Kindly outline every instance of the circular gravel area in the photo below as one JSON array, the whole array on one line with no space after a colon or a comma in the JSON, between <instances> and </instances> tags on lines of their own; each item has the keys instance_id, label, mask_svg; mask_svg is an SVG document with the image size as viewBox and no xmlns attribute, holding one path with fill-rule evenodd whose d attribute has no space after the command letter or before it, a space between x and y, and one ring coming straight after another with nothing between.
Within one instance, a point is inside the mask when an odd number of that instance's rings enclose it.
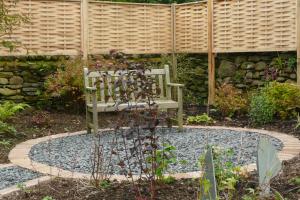
<instances>
[{"instance_id":1,"label":"circular gravel area","mask_svg":"<svg viewBox=\"0 0 300 200\"><path fill-rule=\"evenodd\" d=\"M198 162L199 157L204 153L206 145L212 145L217 146L223 149L232 149L234 153L232 160L235 164L244 165L250 164L256 162L257 145L260 137L268 137L277 150L282 150L283 144L280 140L270 136L253 132L222 129L190 128L185 128L181 133L175 128L159 128L156 133L159 138L160 143L168 143L176 147L175 154L178 161L185 161L185 163L179 162L170 167L170 172L175 173L199 171ZM78 135L59 138L37 144L32 147L29 154L30 158L35 161L67 170L77 172L87 173L91 172L93 149L95 141L98 141L98 137L91 134L81 134L83 135ZM115 134L111 131L105 131L101 133L101 143L104 147L104 154L109 155L111 151L111 141L115 138ZM117 164L119 160L117 156L113 156L112 161L114 162L111 174L122 174L122 170ZM121 133L117 133L118 143L118 147L121 157L125 157L123 142ZM128 145L132 144L132 140L128 137ZM133 170L138 174L138 169L137 167ZM149 133L143 132L144 136Z\"/></svg>"},{"instance_id":2,"label":"circular gravel area","mask_svg":"<svg viewBox=\"0 0 300 200\"><path fill-rule=\"evenodd\" d=\"M0 190L14 185L23 183L23 182L37 178L41 176L41 174L33 171L16 166L12 166L8 167L0 168Z\"/></svg>"}]
</instances>

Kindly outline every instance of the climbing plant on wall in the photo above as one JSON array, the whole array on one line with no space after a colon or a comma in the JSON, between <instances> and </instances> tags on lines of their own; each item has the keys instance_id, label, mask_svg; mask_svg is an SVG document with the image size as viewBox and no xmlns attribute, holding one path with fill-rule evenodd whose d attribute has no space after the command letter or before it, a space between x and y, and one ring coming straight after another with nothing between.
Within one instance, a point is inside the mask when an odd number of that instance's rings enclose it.
<instances>
[{"instance_id":1,"label":"climbing plant on wall","mask_svg":"<svg viewBox=\"0 0 300 200\"><path fill-rule=\"evenodd\" d=\"M13 40L12 41L11 35L15 29L19 27L22 23L24 23L28 21L28 19L24 14L20 13L14 13L10 10L17 5L17 1L15 0L9 2L6 0L0 0L0 41L3 46L10 49L11 52L15 47L17 42Z\"/></svg>"}]
</instances>

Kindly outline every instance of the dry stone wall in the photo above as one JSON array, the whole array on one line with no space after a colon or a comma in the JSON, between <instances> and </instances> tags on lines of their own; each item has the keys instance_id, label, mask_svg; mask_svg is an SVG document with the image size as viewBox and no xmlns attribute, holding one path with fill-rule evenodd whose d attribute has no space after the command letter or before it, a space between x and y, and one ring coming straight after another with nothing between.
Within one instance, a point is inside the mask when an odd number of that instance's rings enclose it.
<instances>
[{"instance_id":1,"label":"dry stone wall","mask_svg":"<svg viewBox=\"0 0 300 200\"><path fill-rule=\"evenodd\" d=\"M285 82L296 83L297 76L296 75L296 52L287 52L285 53L243 53L221 54L217 54L216 59L216 82L217 86L224 83L232 84L236 87L243 90L251 90L259 88L269 81L275 80L279 82ZM184 99L186 104L202 104L207 102L208 90L208 81L207 77L208 75L207 54L198 55L194 54L193 55L179 56L178 63L178 70L179 80L186 85Z\"/></svg>"},{"instance_id":2,"label":"dry stone wall","mask_svg":"<svg viewBox=\"0 0 300 200\"><path fill-rule=\"evenodd\" d=\"M0 101L7 100L12 100L18 102L23 102L34 103L41 99L41 95L40 94L44 87L44 83L47 76L55 71L57 65L58 59L57 57L20 57L16 58L12 57L0 57Z\"/></svg>"},{"instance_id":3,"label":"dry stone wall","mask_svg":"<svg viewBox=\"0 0 300 200\"><path fill-rule=\"evenodd\" d=\"M228 54L226 55L222 55L218 57L217 80L218 83L230 83L241 89L247 89L256 88L262 86L269 81L273 81L295 83L297 78L296 71L296 58L294 53L285 53L283 54L258 54L232 55Z\"/></svg>"}]
</instances>

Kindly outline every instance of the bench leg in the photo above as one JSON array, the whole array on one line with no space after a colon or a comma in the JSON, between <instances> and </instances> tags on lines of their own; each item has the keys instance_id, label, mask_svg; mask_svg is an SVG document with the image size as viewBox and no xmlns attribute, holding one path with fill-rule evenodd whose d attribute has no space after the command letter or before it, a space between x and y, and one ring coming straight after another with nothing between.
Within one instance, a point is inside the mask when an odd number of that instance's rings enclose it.
<instances>
[{"instance_id":1,"label":"bench leg","mask_svg":"<svg viewBox=\"0 0 300 200\"><path fill-rule=\"evenodd\" d=\"M87 133L90 134L91 133L91 129L89 125L90 122L91 124L91 118L92 120L91 114L86 107L86 123Z\"/></svg>"},{"instance_id":2,"label":"bench leg","mask_svg":"<svg viewBox=\"0 0 300 200\"><path fill-rule=\"evenodd\" d=\"M95 93L94 95L92 95L93 110L92 115L93 130L94 134L97 134L98 132L98 119L97 104L97 97Z\"/></svg>"},{"instance_id":3,"label":"bench leg","mask_svg":"<svg viewBox=\"0 0 300 200\"><path fill-rule=\"evenodd\" d=\"M98 115L97 111L94 110L93 113L93 130L94 134L97 134L98 132Z\"/></svg>"},{"instance_id":4,"label":"bench leg","mask_svg":"<svg viewBox=\"0 0 300 200\"><path fill-rule=\"evenodd\" d=\"M182 89L180 88L178 88L178 112L177 114L178 118L178 125L180 130L184 129L183 128L183 108L182 93Z\"/></svg>"},{"instance_id":5,"label":"bench leg","mask_svg":"<svg viewBox=\"0 0 300 200\"><path fill-rule=\"evenodd\" d=\"M181 131L183 128L183 111L182 107L180 108L179 106L177 115L178 119L178 126Z\"/></svg>"}]
</instances>

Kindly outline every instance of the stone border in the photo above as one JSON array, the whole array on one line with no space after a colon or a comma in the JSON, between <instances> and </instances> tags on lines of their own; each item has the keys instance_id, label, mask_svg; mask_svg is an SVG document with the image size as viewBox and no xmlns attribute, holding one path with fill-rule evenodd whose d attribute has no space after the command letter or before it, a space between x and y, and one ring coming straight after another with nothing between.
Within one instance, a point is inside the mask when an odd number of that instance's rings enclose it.
<instances>
[{"instance_id":1,"label":"stone border","mask_svg":"<svg viewBox=\"0 0 300 200\"><path fill-rule=\"evenodd\" d=\"M6 164L0 164L0 169L5 168L16 166L14 164L10 163Z\"/></svg>"},{"instance_id":2,"label":"stone border","mask_svg":"<svg viewBox=\"0 0 300 200\"><path fill-rule=\"evenodd\" d=\"M41 177L27 181L23 183L26 187L31 187L39 184L43 182L48 181L51 179L51 176L43 176ZM18 185L13 185L15 186L8 187L1 190L0 191L0 197L3 197L13 192L19 191L21 189L16 186Z\"/></svg>"},{"instance_id":3,"label":"stone border","mask_svg":"<svg viewBox=\"0 0 300 200\"><path fill-rule=\"evenodd\" d=\"M49 175L68 178L90 179L90 174L83 173L77 172L73 172L59 168L36 162L30 159L29 154L30 151L33 146L39 143L48 141L52 139L78 135L86 133L86 131L78 131L80 132L69 133L65 133L43 137L41 138L29 140L19 144L9 153L9 160L14 164L18 166L42 173ZM278 154L278 156L281 161L290 159L296 156L300 153L300 140L293 136L282 133L257 129L239 128L232 127L214 126L183 126L186 128L219 129L238 131L245 131L254 132L262 134L269 135L278 139L282 141L284 146L282 150ZM181 173L171 174L176 178L195 178L201 175L200 170L195 172ZM251 171L256 169L256 164L250 164L243 167L244 170ZM113 175L110 179L123 180L127 180L126 176L120 175ZM110 129L101 129L104 130L112 130ZM135 179L139 177L134 176Z\"/></svg>"}]
</instances>

